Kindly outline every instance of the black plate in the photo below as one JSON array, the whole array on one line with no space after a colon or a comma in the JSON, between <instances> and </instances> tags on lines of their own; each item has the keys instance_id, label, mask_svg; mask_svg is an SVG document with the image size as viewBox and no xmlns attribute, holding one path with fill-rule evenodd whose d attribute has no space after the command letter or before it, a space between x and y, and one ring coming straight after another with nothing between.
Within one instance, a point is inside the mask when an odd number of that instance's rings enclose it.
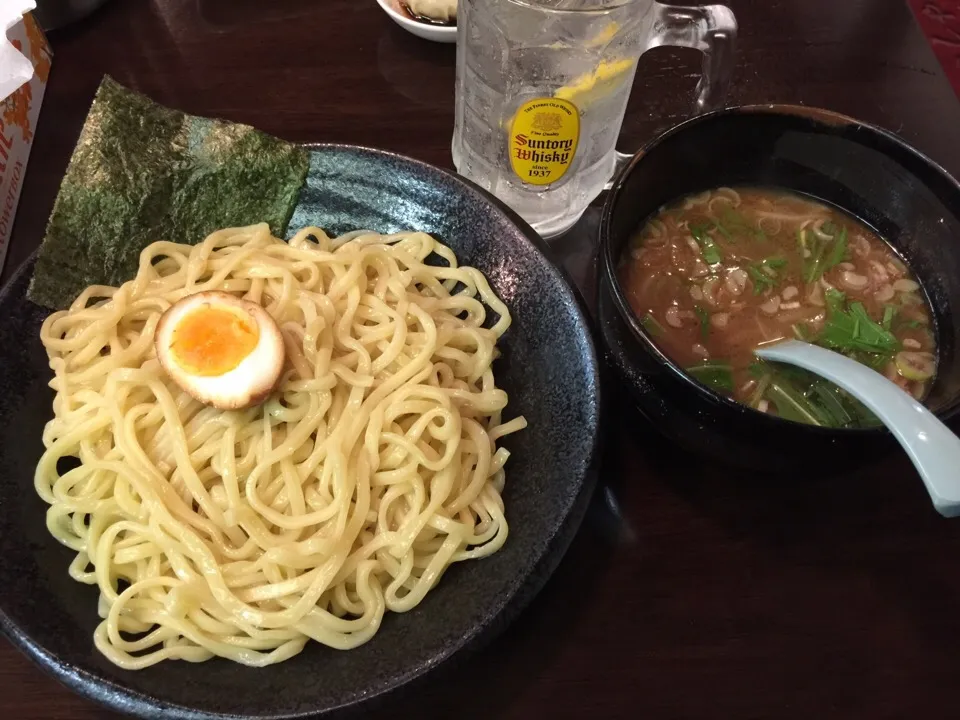
<instances>
[{"instance_id":1,"label":"black plate","mask_svg":"<svg viewBox=\"0 0 960 720\"><path fill-rule=\"evenodd\" d=\"M334 233L360 228L389 232L415 228L430 232L455 250L460 260L483 271L515 320L502 342L503 357L497 368L497 381L510 395L509 414L525 414L530 427L504 443L511 451L504 497L511 535L502 551L487 559L455 565L419 607L404 615L388 613L376 638L356 650L335 651L311 642L295 659L264 669L251 669L218 658L198 665L172 660L141 671L120 671L94 649L92 636L97 623L97 589L74 582L66 572L73 553L58 545L45 530L45 505L34 492L33 472L42 451L41 432L51 413L50 371L37 333L46 312L25 299L33 261L22 267L0 295L0 593L0 621L7 635L39 664L71 688L117 710L151 718L293 718L325 713L381 695L419 676L461 650L473 648L495 635L525 606L553 571L581 522L594 480L599 414L599 384L597 362L582 304L533 231L488 195L459 178L422 163L380 151L333 145L315 147L310 174L290 228L312 223Z\"/></svg>"}]
</instances>

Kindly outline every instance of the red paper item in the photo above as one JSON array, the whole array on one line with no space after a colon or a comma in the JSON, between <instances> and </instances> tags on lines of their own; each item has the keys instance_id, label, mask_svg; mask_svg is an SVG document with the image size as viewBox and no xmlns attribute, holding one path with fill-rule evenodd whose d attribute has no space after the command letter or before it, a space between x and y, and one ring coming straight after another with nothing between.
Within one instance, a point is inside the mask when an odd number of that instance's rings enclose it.
<instances>
[{"instance_id":1,"label":"red paper item","mask_svg":"<svg viewBox=\"0 0 960 720\"><path fill-rule=\"evenodd\" d=\"M908 0L924 33L930 42L956 93L960 96L960 0Z\"/></svg>"}]
</instances>

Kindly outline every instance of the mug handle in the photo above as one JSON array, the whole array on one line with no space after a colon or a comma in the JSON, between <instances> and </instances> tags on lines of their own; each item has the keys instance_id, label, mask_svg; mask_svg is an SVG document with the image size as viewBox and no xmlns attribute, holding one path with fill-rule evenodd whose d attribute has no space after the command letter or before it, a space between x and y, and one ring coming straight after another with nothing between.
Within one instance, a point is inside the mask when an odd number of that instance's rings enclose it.
<instances>
[{"instance_id":1,"label":"mug handle","mask_svg":"<svg viewBox=\"0 0 960 720\"><path fill-rule=\"evenodd\" d=\"M694 115L718 108L727 94L734 65L734 49L738 27L734 14L728 7L721 5L695 6L676 6L654 2L655 17L651 38L646 50L666 45L692 48L703 52L702 75L697 87L697 97L694 107ZM633 155L617 151L615 176Z\"/></svg>"}]
</instances>

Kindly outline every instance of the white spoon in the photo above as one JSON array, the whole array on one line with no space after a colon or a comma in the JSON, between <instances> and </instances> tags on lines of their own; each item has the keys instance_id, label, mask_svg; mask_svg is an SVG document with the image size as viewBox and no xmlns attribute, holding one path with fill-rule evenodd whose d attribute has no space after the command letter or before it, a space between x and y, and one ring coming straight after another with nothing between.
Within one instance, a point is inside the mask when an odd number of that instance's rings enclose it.
<instances>
[{"instance_id":1,"label":"white spoon","mask_svg":"<svg viewBox=\"0 0 960 720\"><path fill-rule=\"evenodd\" d=\"M884 376L853 360L833 351L801 341L788 340L783 342L757 349L754 353L762 359L792 364L809 370L829 380L853 395L871 410L893 434L906 451L921 477L938 512L946 517L960 516L960 439L920 403Z\"/></svg>"}]
</instances>

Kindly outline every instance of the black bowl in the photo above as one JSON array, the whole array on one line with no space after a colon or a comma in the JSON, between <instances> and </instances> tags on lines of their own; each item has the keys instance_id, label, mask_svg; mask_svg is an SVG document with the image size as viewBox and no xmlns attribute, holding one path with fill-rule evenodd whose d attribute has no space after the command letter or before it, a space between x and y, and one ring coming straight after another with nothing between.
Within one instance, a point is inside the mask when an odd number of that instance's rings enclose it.
<instances>
[{"instance_id":1,"label":"black bowl","mask_svg":"<svg viewBox=\"0 0 960 720\"><path fill-rule=\"evenodd\" d=\"M735 108L696 117L666 132L642 149L617 177L601 215L598 310L602 333L610 358L632 391L639 408L665 434L687 448L740 465L779 471L801 471L821 463L856 463L866 454L892 447L893 437L884 429L829 429L803 425L764 414L720 396L691 378L660 351L639 322L619 284L616 269L630 236L664 204L686 195L722 186L762 186L782 188L813 196L845 210L874 229L899 251L915 272L931 300L939 346L939 373L926 403L942 420L953 416L960 405L960 315L953 310L960 307L960 185L945 170L889 132L828 111L803 107L773 105Z\"/></svg>"},{"instance_id":2,"label":"black bowl","mask_svg":"<svg viewBox=\"0 0 960 720\"><path fill-rule=\"evenodd\" d=\"M47 312L24 297L34 262L24 265L0 294L0 566L0 628L31 658L71 688L118 711L153 718L311 718L385 694L498 633L536 593L558 563L583 518L594 480L599 430L599 377L591 335L580 301L536 234L504 206L466 181L425 164L385 152L346 146L327 145L313 148L309 174L291 226L316 225L336 234L360 228L392 232L413 228L430 232L455 250L460 260L482 270L515 319L501 343L503 355L495 366L498 382L510 395L509 415L525 414L530 427L504 441L511 451L504 498L511 534L503 549L487 559L453 565L421 604L406 614L388 613L376 637L355 650L338 651L310 642L301 654L281 664L257 670L216 658L199 665L171 660L140 671L124 671L111 664L92 645L97 622L97 590L73 581L67 574L73 554L50 537L44 522L46 507L33 488L33 472L42 451L41 432L51 414L50 370L37 333Z\"/></svg>"}]
</instances>

